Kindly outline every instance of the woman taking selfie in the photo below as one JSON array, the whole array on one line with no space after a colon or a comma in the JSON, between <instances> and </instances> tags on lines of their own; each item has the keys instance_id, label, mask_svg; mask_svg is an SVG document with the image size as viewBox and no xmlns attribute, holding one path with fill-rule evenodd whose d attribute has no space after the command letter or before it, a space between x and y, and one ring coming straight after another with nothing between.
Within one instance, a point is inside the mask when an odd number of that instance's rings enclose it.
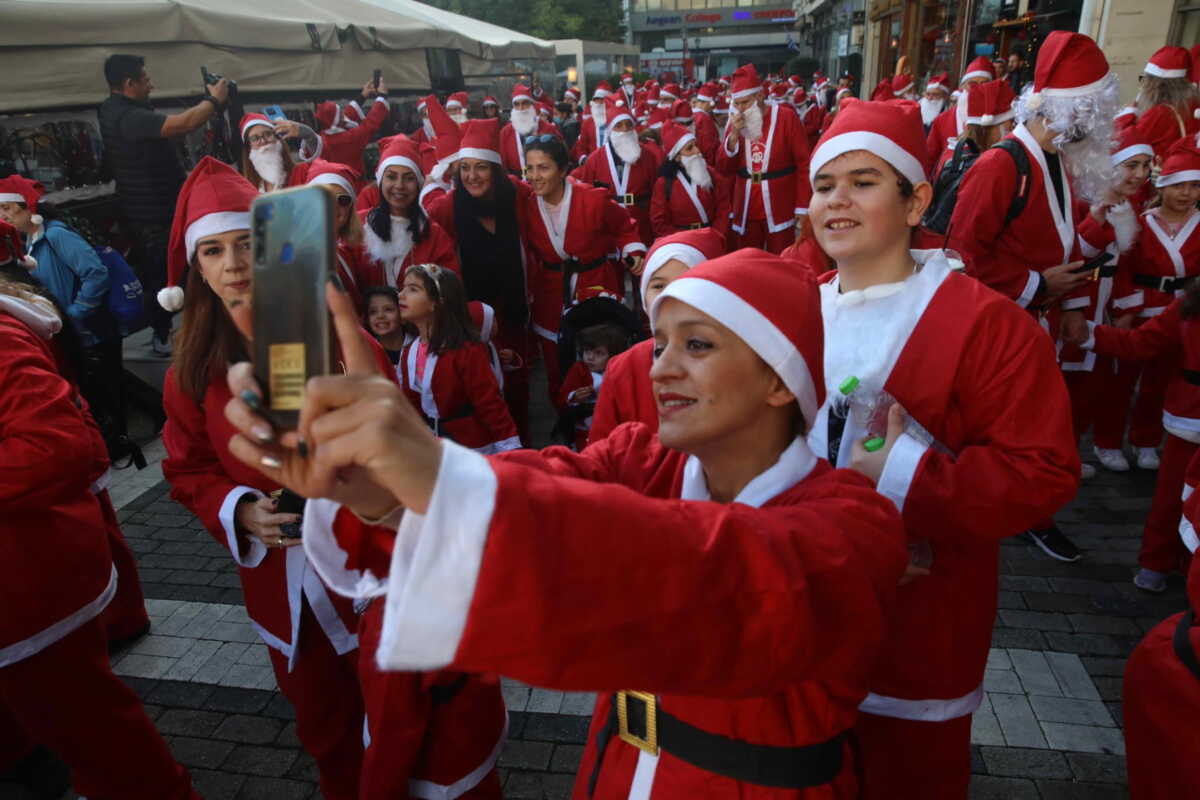
<instances>
[{"instance_id":1,"label":"woman taking selfie","mask_svg":"<svg viewBox=\"0 0 1200 800\"><path fill-rule=\"evenodd\" d=\"M857 797L852 755L846 739L905 559L898 515L860 474L832 470L809 450L803 437L822 397L820 319L816 286L787 262L762 251L744 250L698 267L668 286L652 308L657 357L651 374L660 416L659 434L630 423L578 455L562 447L485 457L434 436L396 388L368 375L369 359L350 356L351 375L309 381L300 430L314 449L306 460L284 446L261 446L240 435L230 444L244 461L310 495L346 499L351 507L312 500L335 525L305 525L305 547L326 552L331 565L365 549L386 556L386 605L376 661L385 669L459 668L505 674L543 687L602 690L574 794L596 798L667 797L828 799ZM226 412L243 432L260 423L243 401L234 400ZM230 371L236 392L254 388L245 364ZM345 353L362 352L362 342L341 342ZM385 522L366 528L355 515ZM333 470L356 479L333 482Z\"/></svg>"},{"instance_id":2,"label":"woman taking selfie","mask_svg":"<svg viewBox=\"0 0 1200 800\"><path fill-rule=\"evenodd\" d=\"M296 122L287 122L277 125L262 114L250 113L243 116L240 125L243 146L242 155L242 175L262 193L274 191L303 182L305 169L304 163L297 166L284 139L287 134L298 136L301 128Z\"/></svg>"}]
</instances>

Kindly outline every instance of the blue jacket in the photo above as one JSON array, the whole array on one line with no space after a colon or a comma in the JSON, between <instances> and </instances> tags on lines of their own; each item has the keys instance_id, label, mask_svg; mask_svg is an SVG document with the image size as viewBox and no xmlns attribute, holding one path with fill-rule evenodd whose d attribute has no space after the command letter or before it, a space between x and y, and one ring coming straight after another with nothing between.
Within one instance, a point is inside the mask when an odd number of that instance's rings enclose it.
<instances>
[{"instance_id":1,"label":"blue jacket","mask_svg":"<svg viewBox=\"0 0 1200 800\"><path fill-rule=\"evenodd\" d=\"M109 326L98 320L89 320L99 309L107 314L107 299L110 283L108 270L90 244L68 226L56 219L45 223L41 234L32 243L29 251L38 263L32 274L59 301L88 345L96 341L95 333L106 331Z\"/></svg>"}]
</instances>

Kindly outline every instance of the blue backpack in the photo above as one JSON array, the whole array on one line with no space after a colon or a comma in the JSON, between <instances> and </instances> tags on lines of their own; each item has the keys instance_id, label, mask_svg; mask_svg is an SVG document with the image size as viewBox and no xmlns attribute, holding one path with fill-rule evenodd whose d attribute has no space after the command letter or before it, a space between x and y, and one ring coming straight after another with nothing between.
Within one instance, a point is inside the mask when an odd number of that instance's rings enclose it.
<instances>
[{"instance_id":1,"label":"blue backpack","mask_svg":"<svg viewBox=\"0 0 1200 800\"><path fill-rule=\"evenodd\" d=\"M95 251L108 270L110 281L110 287L107 300L108 307L116 322L120 335L124 337L142 329L148 324L144 307L144 287L130 266L118 251L109 246L95 247Z\"/></svg>"}]
</instances>

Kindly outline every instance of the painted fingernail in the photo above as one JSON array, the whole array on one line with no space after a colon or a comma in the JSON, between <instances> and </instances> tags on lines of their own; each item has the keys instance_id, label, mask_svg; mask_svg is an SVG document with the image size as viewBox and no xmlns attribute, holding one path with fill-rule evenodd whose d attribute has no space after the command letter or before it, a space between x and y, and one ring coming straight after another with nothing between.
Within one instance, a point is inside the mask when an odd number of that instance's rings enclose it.
<instances>
[{"instance_id":1,"label":"painted fingernail","mask_svg":"<svg viewBox=\"0 0 1200 800\"><path fill-rule=\"evenodd\" d=\"M307 441L303 438L299 438L297 445L297 449L301 458L308 458L309 452L309 447Z\"/></svg>"},{"instance_id":2,"label":"painted fingernail","mask_svg":"<svg viewBox=\"0 0 1200 800\"><path fill-rule=\"evenodd\" d=\"M282 462L278 459L269 455L265 455L261 457L260 462L262 466L273 469L278 469L282 467Z\"/></svg>"},{"instance_id":3,"label":"painted fingernail","mask_svg":"<svg viewBox=\"0 0 1200 800\"><path fill-rule=\"evenodd\" d=\"M266 424L256 424L252 426L251 431L255 438L263 442L269 442L273 440L274 434L272 430Z\"/></svg>"},{"instance_id":4,"label":"painted fingernail","mask_svg":"<svg viewBox=\"0 0 1200 800\"><path fill-rule=\"evenodd\" d=\"M262 408L261 399L256 393L248 389L242 391L240 395L241 399L253 410L257 411L261 411Z\"/></svg>"},{"instance_id":5,"label":"painted fingernail","mask_svg":"<svg viewBox=\"0 0 1200 800\"><path fill-rule=\"evenodd\" d=\"M886 440L881 437L875 437L864 442L863 447L868 452L875 452L882 448L886 444Z\"/></svg>"}]
</instances>

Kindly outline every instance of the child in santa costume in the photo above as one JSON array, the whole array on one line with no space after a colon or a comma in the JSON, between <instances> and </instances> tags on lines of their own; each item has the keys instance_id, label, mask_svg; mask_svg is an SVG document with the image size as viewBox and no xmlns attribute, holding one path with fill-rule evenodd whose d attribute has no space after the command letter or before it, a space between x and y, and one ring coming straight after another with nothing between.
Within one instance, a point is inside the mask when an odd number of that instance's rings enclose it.
<instances>
[{"instance_id":1,"label":"child in santa costume","mask_svg":"<svg viewBox=\"0 0 1200 800\"><path fill-rule=\"evenodd\" d=\"M1072 499L1078 483L1079 462L1072 437L1069 402L1049 337L1016 305L963 275L943 250L910 250L912 234L933 194L924 171L924 138L918 105L907 101L867 102L848 100L813 153L810 170L814 193L809 215L819 244L837 263L837 273L820 287L825 337L824 373L827 399L807 438L814 452L867 474L902 513L914 557L910 577L893 607L883 656L879 659L855 729L865 798L966 799L969 781L971 716L983 698L983 680L996 608L999 543ZM881 446L870 452L860 443L868 436Z\"/></svg>"},{"instance_id":2,"label":"child in santa costume","mask_svg":"<svg viewBox=\"0 0 1200 800\"><path fill-rule=\"evenodd\" d=\"M176 337L174 361L164 381L164 475L172 487L171 496L195 514L218 542L227 546L241 577L248 615L267 647L278 685L297 710L297 736L319 766L321 790L327 798L357 799L363 750L362 739L363 710L357 675L357 616L349 600L328 593L295 539L285 537L281 525L300 521L293 514L278 514L270 494L280 487L231 457L227 445L231 431L222 412L231 395L222 373L225 364L246 358L250 343L230 312L246 310L251 298L250 206L257 193L250 184L216 159L205 158L195 167L179 193L168 256L169 285L158 298L165 308L184 311L182 325Z\"/></svg>"},{"instance_id":3,"label":"child in santa costume","mask_svg":"<svg viewBox=\"0 0 1200 800\"><path fill-rule=\"evenodd\" d=\"M458 668L499 672L536 685L601 691L574 795L602 800L660 797L843 799L859 796L848 736L905 559L896 509L858 474L832 470L808 448L803 436L822 401L821 328L816 285L785 261L763 251L743 250L702 265L668 286L652 307L657 355L652 374L661 420L658 434L631 423L578 454L560 447L486 457L433 437L397 391L366 377L310 381L308 399L321 404L339 394L330 411L354 422L345 437L325 438L314 425L315 458L305 465L293 450L235 439L248 464L271 457L295 485L313 495L336 490L327 470L370 464L351 489L354 513L333 503L335 536L306 519L305 546L341 564L364 538L391 554L377 663L388 669ZM256 418L236 403L229 411L247 433ZM386 520L386 527L365 528L355 515ZM233 385L253 384L245 373Z\"/></svg>"},{"instance_id":4,"label":"child in santa costume","mask_svg":"<svg viewBox=\"0 0 1200 800\"><path fill-rule=\"evenodd\" d=\"M471 322L461 282L456 273L431 264L416 264L406 271L400 288L399 307L400 318L414 334L401 354L398 368L402 386L414 406L420 409L435 432L477 452L490 453L514 449L521 447L516 428L505 404L491 364L490 354Z\"/></svg>"},{"instance_id":5,"label":"child in santa costume","mask_svg":"<svg viewBox=\"0 0 1200 800\"><path fill-rule=\"evenodd\" d=\"M117 593L118 577L106 540L104 515L90 487L108 459L103 442L74 386L60 375L50 343L62 320L48 302L0 278L0 501L5 509L0 525L0 551L9 572L0 589L0 602L8 612L0 616L0 770L35 753L38 746L51 749L73 769L72 781L77 793L97 798L166 798L170 800L199 800L187 773L173 758L134 693L111 672L102 614Z\"/></svg>"},{"instance_id":6,"label":"child in santa costume","mask_svg":"<svg viewBox=\"0 0 1200 800\"><path fill-rule=\"evenodd\" d=\"M409 337L405 331L400 317L399 304L399 293L394 287L370 287L366 293L366 318L367 328L383 348L391 364L398 367L401 355Z\"/></svg>"},{"instance_id":7,"label":"child in santa costume","mask_svg":"<svg viewBox=\"0 0 1200 800\"><path fill-rule=\"evenodd\" d=\"M316 119L320 130L321 148L319 154L328 161L343 164L359 172L363 170L363 154L366 147L390 115L386 84L381 80L377 88L372 80L365 84L362 91L362 97L372 101L369 112L359 121L352 121L352 117L359 116L361 109L356 102L344 107L329 101L319 104L316 110Z\"/></svg>"},{"instance_id":8,"label":"child in santa costume","mask_svg":"<svg viewBox=\"0 0 1200 800\"><path fill-rule=\"evenodd\" d=\"M651 431L657 431L658 413L650 378L654 346L653 339L645 339L608 361L589 433L589 442L595 442L608 436L617 426L627 422L641 422ZM647 255L640 279L640 293L646 308L652 307L655 300L668 284L693 267L725 254L725 237L713 227L680 232L658 239Z\"/></svg>"},{"instance_id":9,"label":"child in santa costume","mask_svg":"<svg viewBox=\"0 0 1200 800\"><path fill-rule=\"evenodd\" d=\"M587 444L597 397L604 381L607 367L613 358L628 350L630 345L630 333L616 322L607 322L587 327L580 331L577 340L579 358L568 370L564 377L560 390L558 406L574 424L574 450L582 450Z\"/></svg>"},{"instance_id":10,"label":"child in santa costume","mask_svg":"<svg viewBox=\"0 0 1200 800\"><path fill-rule=\"evenodd\" d=\"M354 208L359 175L353 169L343 164L330 162L323 159L315 159L306 165L305 182L310 185L320 185L330 194L334 202L334 225L336 241L337 273L358 310L363 308L364 292L370 285L371 267L363 252L363 223Z\"/></svg>"},{"instance_id":11,"label":"child in santa costume","mask_svg":"<svg viewBox=\"0 0 1200 800\"><path fill-rule=\"evenodd\" d=\"M731 181L727 176L712 169L701 152L696 136L680 126L672 124L663 127L663 145L667 158L654 185L650 214L654 237L665 237L681 231L711 226L724 235L728 232L730 223Z\"/></svg>"},{"instance_id":12,"label":"child in santa costume","mask_svg":"<svg viewBox=\"0 0 1200 800\"><path fill-rule=\"evenodd\" d=\"M435 222L430 219L419 203L419 194L425 179L418 147L406 137L398 136L390 139L381 151L375 177L380 189L380 203L368 212L361 212L364 225L364 249L369 261L367 285L386 285L397 287L405 270L413 263L434 263L457 272L458 266L452 238Z\"/></svg>"},{"instance_id":13,"label":"child in santa costume","mask_svg":"<svg viewBox=\"0 0 1200 800\"><path fill-rule=\"evenodd\" d=\"M962 135L966 126L966 99L965 94L970 85L996 80L995 69L991 62L984 56L977 56L967 67L959 82L958 91L959 102L952 101L950 107L938 115L929 126L926 143L927 157L927 164L936 164L945 150Z\"/></svg>"}]
</instances>

